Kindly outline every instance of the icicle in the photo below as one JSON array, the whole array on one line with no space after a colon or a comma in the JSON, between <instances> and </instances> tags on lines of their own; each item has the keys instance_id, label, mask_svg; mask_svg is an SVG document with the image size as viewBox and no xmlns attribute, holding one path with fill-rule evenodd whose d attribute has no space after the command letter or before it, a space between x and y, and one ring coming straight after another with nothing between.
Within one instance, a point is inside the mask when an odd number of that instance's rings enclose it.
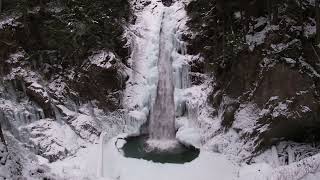
<instances>
[{"instance_id":1,"label":"icicle","mask_svg":"<svg viewBox=\"0 0 320 180\"><path fill-rule=\"evenodd\" d=\"M18 115L19 115L19 119L22 123L26 123L24 116L24 113L23 112L19 112Z\"/></svg>"},{"instance_id":2,"label":"icicle","mask_svg":"<svg viewBox=\"0 0 320 180\"><path fill-rule=\"evenodd\" d=\"M287 150L288 156L288 164L294 163L295 161L294 151L292 150L291 146L288 146Z\"/></svg>"},{"instance_id":3,"label":"icicle","mask_svg":"<svg viewBox=\"0 0 320 180\"><path fill-rule=\"evenodd\" d=\"M75 103L74 102L74 106L76 114L80 113L79 112L79 106Z\"/></svg>"},{"instance_id":4,"label":"icicle","mask_svg":"<svg viewBox=\"0 0 320 180\"><path fill-rule=\"evenodd\" d=\"M187 48L187 44L185 43L183 43L184 54L186 54L184 55L188 54Z\"/></svg>"},{"instance_id":5,"label":"icicle","mask_svg":"<svg viewBox=\"0 0 320 180\"><path fill-rule=\"evenodd\" d=\"M26 95L27 93L26 92L26 87L24 82L21 83L22 87L23 95L27 96Z\"/></svg>"},{"instance_id":6,"label":"icicle","mask_svg":"<svg viewBox=\"0 0 320 180\"><path fill-rule=\"evenodd\" d=\"M181 38L181 34L176 32L176 37L174 41L175 41L174 43L176 51L180 54L182 55L186 55L187 53L187 45L184 41L180 40L183 38Z\"/></svg>"},{"instance_id":7,"label":"icicle","mask_svg":"<svg viewBox=\"0 0 320 180\"><path fill-rule=\"evenodd\" d=\"M184 115L186 111L186 101L182 98L177 98L176 103L175 101L175 105L176 117L180 117Z\"/></svg>"},{"instance_id":8,"label":"icicle","mask_svg":"<svg viewBox=\"0 0 320 180\"><path fill-rule=\"evenodd\" d=\"M101 133L99 141L99 156L98 161L99 159L97 170L97 177L104 177L104 170L103 172L104 168L103 164L104 160L104 139L106 135L106 132L102 132L104 133Z\"/></svg>"},{"instance_id":9,"label":"icicle","mask_svg":"<svg viewBox=\"0 0 320 180\"><path fill-rule=\"evenodd\" d=\"M32 114L28 113L24 114L26 115L26 118L28 122L27 121L28 125L30 123L32 123L33 117L32 119Z\"/></svg>"},{"instance_id":10,"label":"icicle","mask_svg":"<svg viewBox=\"0 0 320 180\"><path fill-rule=\"evenodd\" d=\"M8 122L10 122L8 120L7 111L6 111L2 109L2 112L0 114L1 114L0 118L1 117L0 119L2 123L1 126L2 124L3 128L8 128L9 126Z\"/></svg>"},{"instance_id":11,"label":"icicle","mask_svg":"<svg viewBox=\"0 0 320 180\"><path fill-rule=\"evenodd\" d=\"M147 118L149 113L149 110L147 108L143 108L143 110L141 111L130 111L127 115L125 125L126 123L125 131L126 133L135 134L140 134L140 130L141 126L147 122Z\"/></svg>"},{"instance_id":12,"label":"icicle","mask_svg":"<svg viewBox=\"0 0 320 180\"><path fill-rule=\"evenodd\" d=\"M9 83L7 87L7 91L9 95L9 97L8 98L15 102L17 101L17 96L15 92L14 83L15 85L14 81L9 81Z\"/></svg>"},{"instance_id":13,"label":"icicle","mask_svg":"<svg viewBox=\"0 0 320 180\"><path fill-rule=\"evenodd\" d=\"M4 112L3 112L1 108L0 113L0 122L4 122L5 116Z\"/></svg>"},{"instance_id":14,"label":"icicle","mask_svg":"<svg viewBox=\"0 0 320 180\"><path fill-rule=\"evenodd\" d=\"M89 101L88 103L88 107L89 113L91 117L96 118L96 116L94 110L93 104L92 101Z\"/></svg>"},{"instance_id":15,"label":"icicle","mask_svg":"<svg viewBox=\"0 0 320 180\"><path fill-rule=\"evenodd\" d=\"M189 100L186 104L187 107L188 119L194 122L196 122L198 118L199 107L198 103L191 103Z\"/></svg>"},{"instance_id":16,"label":"icicle","mask_svg":"<svg viewBox=\"0 0 320 180\"><path fill-rule=\"evenodd\" d=\"M62 122L62 116L57 107L53 104L51 105L54 111L55 117L55 118L58 122Z\"/></svg>"},{"instance_id":17,"label":"icicle","mask_svg":"<svg viewBox=\"0 0 320 180\"><path fill-rule=\"evenodd\" d=\"M21 112L20 114L20 118L22 123L28 123L28 120L25 112Z\"/></svg>"},{"instance_id":18,"label":"icicle","mask_svg":"<svg viewBox=\"0 0 320 180\"><path fill-rule=\"evenodd\" d=\"M150 112L153 108L153 106L155 102L156 94L156 87L154 86L150 88L149 93L150 93L148 103L149 103L148 105Z\"/></svg>"},{"instance_id":19,"label":"icicle","mask_svg":"<svg viewBox=\"0 0 320 180\"><path fill-rule=\"evenodd\" d=\"M182 64L182 65L174 69L175 88L181 89L185 89L190 87L191 83L190 82L189 74L190 70L190 66L186 64Z\"/></svg>"},{"instance_id":20,"label":"icicle","mask_svg":"<svg viewBox=\"0 0 320 180\"><path fill-rule=\"evenodd\" d=\"M20 114L18 110L14 112L14 120L18 122L22 122L20 118Z\"/></svg>"},{"instance_id":21,"label":"icicle","mask_svg":"<svg viewBox=\"0 0 320 180\"><path fill-rule=\"evenodd\" d=\"M38 121L40 119L38 111L34 106L32 113L32 122Z\"/></svg>"},{"instance_id":22,"label":"icicle","mask_svg":"<svg viewBox=\"0 0 320 180\"><path fill-rule=\"evenodd\" d=\"M182 89L182 85L181 80L182 77L181 76L182 72L181 74L181 68L175 68L174 71L175 86L175 88Z\"/></svg>"},{"instance_id":23,"label":"icicle","mask_svg":"<svg viewBox=\"0 0 320 180\"><path fill-rule=\"evenodd\" d=\"M148 107L150 106L150 104L151 96L150 91L147 91L143 96L142 103L142 107L139 108Z\"/></svg>"},{"instance_id":24,"label":"icicle","mask_svg":"<svg viewBox=\"0 0 320 180\"><path fill-rule=\"evenodd\" d=\"M182 78L181 83L182 90L183 89L185 89L190 87L190 81L189 77L190 67L189 65L184 64L182 65L181 80Z\"/></svg>"},{"instance_id":25,"label":"icicle","mask_svg":"<svg viewBox=\"0 0 320 180\"><path fill-rule=\"evenodd\" d=\"M275 167L279 167L280 165L279 157L278 156L278 152L275 146L272 146L272 154L274 165Z\"/></svg>"},{"instance_id":26,"label":"icicle","mask_svg":"<svg viewBox=\"0 0 320 180\"><path fill-rule=\"evenodd\" d=\"M72 100L73 109L77 116L79 113L79 108L77 104L78 103L76 103L73 101Z\"/></svg>"},{"instance_id":27,"label":"icicle","mask_svg":"<svg viewBox=\"0 0 320 180\"><path fill-rule=\"evenodd\" d=\"M45 115L43 109L38 109L39 114L40 116L39 117L40 119L44 119L45 117Z\"/></svg>"}]
</instances>

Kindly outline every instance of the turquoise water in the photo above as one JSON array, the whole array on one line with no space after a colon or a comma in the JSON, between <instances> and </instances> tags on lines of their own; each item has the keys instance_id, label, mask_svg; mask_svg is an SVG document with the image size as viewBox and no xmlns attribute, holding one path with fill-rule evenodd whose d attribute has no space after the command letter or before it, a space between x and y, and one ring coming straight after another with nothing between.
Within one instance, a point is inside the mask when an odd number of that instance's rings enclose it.
<instances>
[{"instance_id":1,"label":"turquoise water","mask_svg":"<svg viewBox=\"0 0 320 180\"><path fill-rule=\"evenodd\" d=\"M193 147L187 147L181 144L180 146L176 148L169 151L158 151L156 150L152 151L148 151L147 148L146 142L149 138L146 136L139 136L137 137L130 137L126 138L127 143L126 143L122 149L124 152L124 156L127 157L132 158L143 159L155 162L162 163L166 163L183 164L189 162L190 162L195 159L199 156L200 150L197 149Z\"/></svg>"}]
</instances>

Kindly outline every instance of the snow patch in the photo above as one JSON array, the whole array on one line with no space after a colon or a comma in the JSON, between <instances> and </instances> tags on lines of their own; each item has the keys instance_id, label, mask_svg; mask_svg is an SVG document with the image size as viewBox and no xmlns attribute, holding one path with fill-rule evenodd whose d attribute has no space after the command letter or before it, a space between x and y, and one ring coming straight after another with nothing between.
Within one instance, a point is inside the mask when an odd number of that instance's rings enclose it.
<instances>
[{"instance_id":1,"label":"snow patch","mask_svg":"<svg viewBox=\"0 0 320 180\"><path fill-rule=\"evenodd\" d=\"M107 51L102 51L100 52L99 52L89 57L89 62L90 60L91 64L97 65L96 66L108 69L109 68L113 65L112 64L111 62L116 59L116 57L114 53Z\"/></svg>"},{"instance_id":2,"label":"snow patch","mask_svg":"<svg viewBox=\"0 0 320 180\"><path fill-rule=\"evenodd\" d=\"M64 124L59 124L58 122L48 119L44 119L33 123L23 128L30 133L30 141L38 150L43 157L49 158L52 162L58 159L62 159L68 155L74 154L85 142L81 139L75 133L68 125Z\"/></svg>"},{"instance_id":3,"label":"snow patch","mask_svg":"<svg viewBox=\"0 0 320 180\"><path fill-rule=\"evenodd\" d=\"M268 26L262 30L262 31L254 33L253 35L249 34L250 35L246 35L246 42L249 46L249 48L252 52L254 49L254 48L264 43L265 39L267 35L270 31L275 31L279 30L279 26L270 25L266 25ZM265 23L264 21L266 21L266 18L259 18L258 24Z\"/></svg>"},{"instance_id":4,"label":"snow patch","mask_svg":"<svg viewBox=\"0 0 320 180\"><path fill-rule=\"evenodd\" d=\"M243 105L241 106L239 111L236 112L235 116L235 120L233 126L235 128L240 129L245 133L252 133L259 117L259 112L260 112L258 108L255 104L246 104L248 105Z\"/></svg>"}]
</instances>

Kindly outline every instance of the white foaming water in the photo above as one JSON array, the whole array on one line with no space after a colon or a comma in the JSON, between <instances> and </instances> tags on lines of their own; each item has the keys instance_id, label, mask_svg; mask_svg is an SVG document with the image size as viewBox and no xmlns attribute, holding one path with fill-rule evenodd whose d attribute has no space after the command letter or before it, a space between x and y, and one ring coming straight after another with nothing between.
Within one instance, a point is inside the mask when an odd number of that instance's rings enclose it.
<instances>
[{"instance_id":1,"label":"white foaming water","mask_svg":"<svg viewBox=\"0 0 320 180\"><path fill-rule=\"evenodd\" d=\"M176 140L175 139L169 140L163 140L149 139L147 142L147 151L170 151L175 149L180 146L180 143Z\"/></svg>"}]
</instances>

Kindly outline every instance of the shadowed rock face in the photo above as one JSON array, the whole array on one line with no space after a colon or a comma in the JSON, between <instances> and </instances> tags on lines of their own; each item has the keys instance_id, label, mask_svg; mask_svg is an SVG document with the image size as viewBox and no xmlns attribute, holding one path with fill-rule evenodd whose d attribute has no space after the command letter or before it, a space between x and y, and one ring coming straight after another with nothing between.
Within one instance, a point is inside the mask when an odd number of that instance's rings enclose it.
<instances>
[{"instance_id":1,"label":"shadowed rock face","mask_svg":"<svg viewBox=\"0 0 320 180\"><path fill-rule=\"evenodd\" d=\"M3 14L1 14L0 41L0 119L2 128L12 133L14 137L26 142L35 129L23 132L19 130L20 126L26 126L41 119L43 124L48 124L49 129L40 129L38 133L42 133L48 139L46 132L54 127L60 127L57 119L61 119L82 139L92 142L100 135L101 128L94 118L89 120L91 112L79 112L79 106L93 102L91 109L98 107L107 114L122 108L122 95L128 76L125 72L127 64L126 60L130 53L125 45L127 40L123 36L125 24L129 23L131 9L127 0L112 1L108 2L101 0L75 2L64 0L43 1L33 0L29 1L3 0ZM71 153L59 151L50 154L50 161L64 158ZM45 148L50 149L54 143L37 147L37 141L29 147L35 149L44 156ZM90 58L100 52L105 52L113 56ZM3 17L9 19L3 25ZM76 119L82 114L83 119Z\"/></svg>"},{"instance_id":2,"label":"shadowed rock face","mask_svg":"<svg viewBox=\"0 0 320 180\"><path fill-rule=\"evenodd\" d=\"M290 140L302 142L320 141L320 130L319 111L320 107L319 88L319 76L320 68L317 55L320 51L318 47L312 45L315 34L305 35L309 32L303 32L303 38L300 32L293 30L292 27L299 26L302 21L311 28L316 26L307 20L314 17L314 7L307 1L302 1L305 3L303 20L294 18L294 9L300 8L293 2L279 2L281 7L285 7L279 14L279 20L275 22L272 30L269 29L265 4L257 1L244 5L245 1L230 1L200 0L191 2L187 8L190 18L189 27L199 34L194 36L184 35L190 43L188 51L193 54L201 54L205 59L205 63L200 63L196 61L192 63L192 71L197 72L207 71L212 74L216 80L212 97L212 105L217 108L223 106L222 124L226 129L234 127L235 115L245 103L254 103L263 113L259 115L255 129L252 134L246 134L242 136L253 140L258 134L258 149L267 148L282 140ZM245 31L245 22L239 18L227 15L232 14L243 7L250 16L254 17L249 23L249 30ZM231 102L221 102L221 96L231 98ZM260 43L255 41L262 33L264 37ZM215 11L211 11L212 7L217 7ZM262 131L261 127L269 127ZM292 17L293 21L288 20Z\"/></svg>"},{"instance_id":3,"label":"shadowed rock face","mask_svg":"<svg viewBox=\"0 0 320 180\"><path fill-rule=\"evenodd\" d=\"M13 68L21 68L21 71L14 74L12 80L17 79L23 83L26 88L26 95L33 101L44 109L47 117L50 116L51 99L57 100L61 102L65 101L66 97L76 99L73 97L78 96L75 101L79 101L98 100L100 106L104 109L114 110L121 107L120 98L125 83L128 77L124 72L126 59L129 55L128 49L124 47L126 40L121 37L123 30L123 24L128 22L130 13L129 3L125 0L115 2L105 3L101 0L97 0L94 4L83 1L75 3L69 1L65 3L42 1L46 5L39 8L35 8L40 3L37 1L31 1L28 3L17 1L4 1L4 13L15 12L22 15L13 15L14 19L12 22L2 26L0 30L0 77L4 77L11 73ZM107 58L104 63L111 64L108 68L94 64L90 64L89 57L96 52L101 50L113 53L116 56L109 63ZM33 80L42 85L47 83L48 87L52 82L57 81L68 86L61 86L60 90L65 91L63 95L57 98L55 90L47 87L41 87L29 88L28 86L33 82L28 71L37 74ZM97 12L89 15L93 21L88 22L84 14L93 10ZM35 10L30 13L24 13L24 10ZM104 16L113 17L108 20L103 19ZM17 88L16 91L22 91L22 89ZM49 97L42 97L46 93ZM72 18L75 22L70 24ZM70 78L72 73L74 77ZM86 7L79 11L80 8ZM18 58L15 57L20 54Z\"/></svg>"},{"instance_id":4,"label":"shadowed rock face","mask_svg":"<svg viewBox=\"0 0 320 180\"><path fill-rule=\"evenodd\" d=\"M172 5L173 1L174 0L162 0L162 3L166 6L168 7Z\"/></svg>"}]
</instances>

